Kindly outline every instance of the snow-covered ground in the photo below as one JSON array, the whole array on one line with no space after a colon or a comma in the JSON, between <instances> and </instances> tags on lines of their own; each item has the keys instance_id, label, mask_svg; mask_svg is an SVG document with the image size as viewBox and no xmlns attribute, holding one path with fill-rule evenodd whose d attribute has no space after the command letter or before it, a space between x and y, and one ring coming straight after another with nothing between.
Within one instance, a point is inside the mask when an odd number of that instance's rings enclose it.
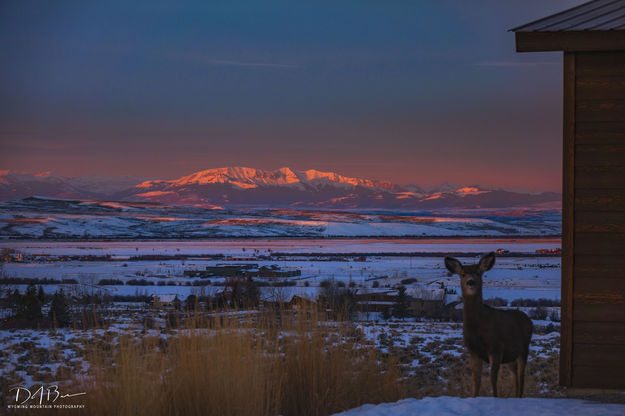
<instances>
[{"instance_id":1,"label":"snow-covered ground","mask_svg":"<svg viewBox=\"0 0 625 416\"><path fill-rule=\"evenodd\" d=\"M417 240L380 240L376 239L348 240L313 240L309 239L273 240L239 240L123 242L66 242L8 241L0 242L0 248L12 248L24 254L38 256L32 261L5 263L2 272L6 278L24 278L76 279L80 285L63 285L64 289L82 292L102 291L110 294L133 295L137 293L156 294L174 293L184 298L198 289L193 283L208 283L208 280L182 276L185 271L200 270L220 264L254 264L268 267L277 266L284 270L300 270L302 275L291 279L295 281L298 294L307 293L314 296L321 281L331 278L349 284L360 290L371 290L374 284L382 289L395 286L407 279L416 279L415 285L442 285L458 291L459 282L457 276L450 276L444 265L440 254L430 256L426 253L476 253L457 257L464 263L474 263L481 253L501 248L516 253L527 253L520 257L499 257L495 267L484 276L484 298L500 297L509 301L520 298L560 299L560 257L531 257L537 249L554 249L559 247L559 239ZM142 279L151 282L151 286L118 285L112 286L97 286L100 279L118 279L125 283L131 280ZM59 259L54 256L112 256L111 261L71 260ZM204 289L209 293L224 278L210 278L210 285ZM129 257L163 255L166 259L138 260ZM46 285L46 293L58 290L58 285ZM220 254L226 257L216 260L210 257ZM171 256L194 256L172 260ZM276 253L291 253L284 256Z\"/></svg>"},{"instance_id":2,"label":"snow-covered ground","mask_svg":"<svg viewBox=\"0 0 625 416\"><path fill-rule=\"evenodd\" d=\"M135 203L116 203L96 201L80 201L38 198L0 203L0 238L128 238L135 239L158 238L265 237L339 237L372 236L549 236L561 234L561 212L557 209L518 208L497 210L463 209L452 209L429 211L373 210L346 211L283 209L245 209L231 210Z\"/></svg>"},{"instance_id":3,"label":"snow-covered ground","mask_svg":"<svg viewBox=\"0 0 625 416\"><path fill-rule=\"evenodd\" d=\"M374 405L369 404L337 414L343 416L484 416L525 416L529 415L552 416L620 416L625 415L625 405L600 403L574 399L519 398L498 398L486 397L470 398L448 397L427 397L422 399L405 399L397 402Z\"/></svg>"}]
</instances>

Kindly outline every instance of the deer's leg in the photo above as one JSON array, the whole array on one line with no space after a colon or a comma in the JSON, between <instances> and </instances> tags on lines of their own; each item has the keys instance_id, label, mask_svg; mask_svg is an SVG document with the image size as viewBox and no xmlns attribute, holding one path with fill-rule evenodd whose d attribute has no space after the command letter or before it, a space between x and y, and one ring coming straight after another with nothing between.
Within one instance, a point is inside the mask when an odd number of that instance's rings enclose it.
<instances>
[{"instance_id":1,"label":"deer's leg","mask_svg":"<svg viewBox=\"0 0 625 416\"><path fill-rule=\"evenodd\" d=\"M518 384L519 380L518 379L518 374L517 367L518 365L516 361L509 363L509 367L512 373L513 379L514 391L514 395L518 397L518 390L519 392Z\"/></svg>"},{"instance_id":2,"label":"deer's leg","mask_svg":"<svg viewBox=\"0 0 625 416\"><path fill-rule=\"evenodd\" d=\"M516 393L518 398L522 397L524 388L524 383L525 369L527 358L526 356L520 356L516 359L517 369L517 373L518 385Z\"/></svg>"},{"instance_id":3,"label":"deer's leg","mask_svg":"<svg viewBox=\"0 0 625 416\"><path fill-rule=\"evenodd\" d=\"M472 373L473 381L473 397L477 397L479 395L481 383L482 364L482 360L474 353L470 353L470 364Z\"/></svg>"},{"instance_id":4,"label":"deer's leg","mask_svg":"<svg viewBox=\"0 0 625 416\"><path fill-rule=\"evenodd\" d=\"M497 397L497 382L499 370L502 358L502 354L489 354L490 370L490 379L494 398Z\"/></svg>"}]
</instances>

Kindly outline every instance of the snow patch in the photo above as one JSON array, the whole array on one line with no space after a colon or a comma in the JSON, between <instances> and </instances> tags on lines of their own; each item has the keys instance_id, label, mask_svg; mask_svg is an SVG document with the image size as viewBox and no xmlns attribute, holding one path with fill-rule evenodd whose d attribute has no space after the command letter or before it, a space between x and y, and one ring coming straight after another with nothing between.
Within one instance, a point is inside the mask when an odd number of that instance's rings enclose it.
<instances>
[{"instance_id":1,"label":"snow patch","mask_svg":"<svg viewBox=\"0 0 625 416\"><path fill-rule=\"evenodd\" d=\"M486 397L470 398L444 397L429 397L419 400L411 398L392 403L385 403L377 405L367 404L336 415L347 416L410 416L414 415L425 416L476 416L487 415L524 416L528 415L557 416L565 415L572 416L591 416L595 415L610 416L622 416L625 412L625 405L619 404L607 404L574 399L516 398L500 398Z\"/></svg>"}]
</instances>

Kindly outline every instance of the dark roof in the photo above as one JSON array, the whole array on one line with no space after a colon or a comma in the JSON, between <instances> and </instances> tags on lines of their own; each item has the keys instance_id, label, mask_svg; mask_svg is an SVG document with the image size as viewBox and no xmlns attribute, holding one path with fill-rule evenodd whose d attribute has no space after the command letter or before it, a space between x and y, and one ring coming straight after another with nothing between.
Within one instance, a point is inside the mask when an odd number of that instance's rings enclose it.
<instances>
[{"instance_id":1,"label":"dark roof","mask_svg":"<svg viewBox=\"0 0 625 416\"><path fill-rule=\"evenodd\" d=\"M512 29L515 34L517 52L555 51L576 52L603 51L625 51L625 0L594 0L575 7Z\"/></svg>"},{"instance_id":2,"label":"dark roof","mask_svg":"<svg viewBox=\"0 0 625 416\"><path fill-rule=\"evenodd\" d=\"M596 31L625 30L625 0L594 0L572 8L512 29L510 31L519 32L551 32L574 31Z\"/></svg>"}]
</instances>

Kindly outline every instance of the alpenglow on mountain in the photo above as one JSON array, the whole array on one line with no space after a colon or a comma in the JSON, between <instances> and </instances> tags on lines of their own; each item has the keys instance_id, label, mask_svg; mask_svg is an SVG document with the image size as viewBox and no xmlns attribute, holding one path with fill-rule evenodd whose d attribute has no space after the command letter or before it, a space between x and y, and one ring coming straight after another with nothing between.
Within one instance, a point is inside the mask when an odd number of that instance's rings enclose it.
<instances>
[{"instance_id":1,"label":"alpenglow on mountain","mask_svg":"<svg viewBox=\"0 0 625 416\"><path fill-rule=\"evenodd\" d=\"M0 170L0 199L5 201L37 196L71 199L87 199L125 201L146 201L174 205L190 205L208 208L259 207L328 208L337 209L374 208L385 209L493 208L560 204L560 194L549 192L534 194L489 189L479 186L457 186L449 184L427 189L414 185L401 186L388 182L342 176L336 173L313 170L299 171L288 168L265 170L242 167L227 167L201 171L173 180L145 180L124 176L87 176L72 178L55 175L49 172L33 175Z\"/></svg>"}]
</instances>

